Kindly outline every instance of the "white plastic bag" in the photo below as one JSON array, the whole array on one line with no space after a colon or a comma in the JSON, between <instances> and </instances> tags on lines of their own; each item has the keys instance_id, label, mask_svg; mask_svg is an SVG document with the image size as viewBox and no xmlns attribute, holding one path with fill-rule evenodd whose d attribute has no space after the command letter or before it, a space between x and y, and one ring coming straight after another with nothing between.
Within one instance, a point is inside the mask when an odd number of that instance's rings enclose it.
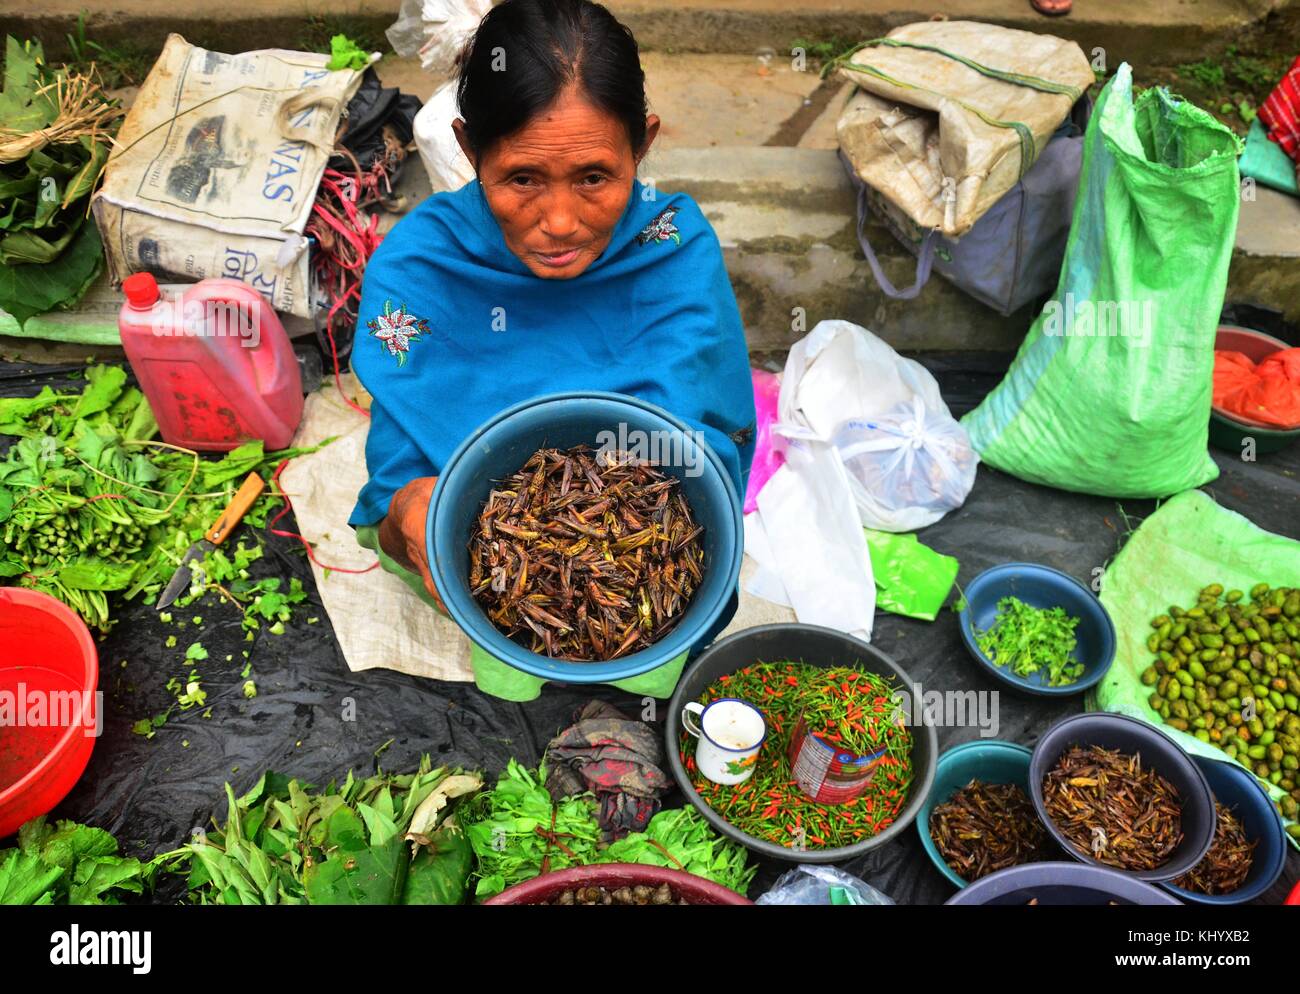
<instances>
[{"instance_id":1,"label":"white plastic bag","mask_svg":"<svg viewBox=\"0 0 1300 994\"><path fill-rule=\"evenodd\" d=\"M803 865L782 874L770 889L756 900L756 905L780 906L871 905L881 906L897 904L892 898L853 875L832 866Z\"/></svg>"},{"instance_id":2,"label":"white plastic bag","mask_svg":"<svg viewBox=\"0 0 1300 994\"><path fill-rule=\"evenodd\" d=\"M414 136L422 162L428 174L433 192L455 191L474 178L473 168L459 146L452 128L452 123L458 116L456 97L456 83L451 81L438 88L414 118Z\"/></svg>"},{"instance_id":3,"label":"white plastic bag","mask_svg":"<svg viewBox=\"0 0 1300 994\"><path fill-rule=\"evenodd\" d=\"M849 498L850 486L842 463L829 443L799 439L786 447L786 460L757 495L758 510L746 524L746 550L760 567L745 588L752 593L793 607L800 622L828 627L868 640L872 634L875 606L875 587L866 537Z\"/></svg>"},{"instance_id":4,"label":"white plastic bag","mask_svg":"<svg viewBox=\"0 0 1300 994\"><path fill-rule=\"evenodd\" d=\"M780 402L780 421L773 434L787 439L814 439L832 444L843 462L862 525L883 531L906 532L930 525L963 503L974 482L978 460L964 429L950 414L933 376L919 363L899 356L890 346L864 328L845 321L822 321L791 350L783 375Z\"/></svg>"},{"instance_id":5,"label":"white plastic bag","mask_svg":"<svg viewBox=\"0 0 1300 994\"><path fill-rule=\"evenodd\" d=\"M398 20L386 30L386 35L397 54L408 57L419 52L422 67L427 71L441 75L451 75L456 57L492 5L492 0L403 0Z\"/></svg>"}]
</instances>

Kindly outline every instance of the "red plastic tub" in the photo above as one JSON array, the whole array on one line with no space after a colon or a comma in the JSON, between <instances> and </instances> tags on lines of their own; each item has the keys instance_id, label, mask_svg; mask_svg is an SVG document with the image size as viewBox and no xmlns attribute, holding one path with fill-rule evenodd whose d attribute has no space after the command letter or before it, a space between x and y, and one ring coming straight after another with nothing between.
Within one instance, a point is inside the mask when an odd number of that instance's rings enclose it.
<instances>
[{"instance_id":1,"label":"red plastic tub","mask_svg":"<svg viewBox=\"0 0 1300 994\"><path fill-rule=\"evenodd\" d=\"M751 901L734 891L701 877L672 868L622 863L611 863L575 867L542 875L515 885L484 902L485 905L535 905L550 901L566 890L584 886L613 888L643 885L654 887L667 883L677 896L694 905L752 905Z\"/></svg>"},{"instance_id":2,"label":"red plastic tub","mask_svg":"<svg viewBox=\"0 0 1300 994\"><path fill-rule=\"evenodd\" d=\"M93 748L99 716L95 693L98 675L97 653L89 629L71 609L48 595L20 588L0 588L0 839L13 833L27 820L47 813L65 797L85 770Z\"/></svg>"}]
</instances>

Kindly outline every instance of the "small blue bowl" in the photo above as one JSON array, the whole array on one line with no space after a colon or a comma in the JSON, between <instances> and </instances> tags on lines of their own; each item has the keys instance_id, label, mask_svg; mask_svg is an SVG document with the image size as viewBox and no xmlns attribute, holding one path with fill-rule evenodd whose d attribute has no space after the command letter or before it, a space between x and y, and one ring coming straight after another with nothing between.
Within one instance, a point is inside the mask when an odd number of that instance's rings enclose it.
<instances>
[{"instance_id":1,"label":"small blue bowl","mask_svg":"<svg viewBox=\"0 0 1300 994\"><path fill-rule=\"evenodd\" d=\"M959 892L947 901L947 905L999 905L1024 906L1036 901L1040 905L1103 906L1113 903L1132 905L1180 905L1177 899L1154 886L1112 869L1075 863L1041 862L1010 867L982 878Z\"/></svg>"},{"instance_id":2,"label":"small blue bowl","mask_svg":"<svg viewBox=\"0 0 1300 994\"><path fill-rule=\"evenodd\" d=\"M949 867L933 842L929 827L931 813L935 807L948 801L954 793L974 779L993 784L1016 784L1030 797L1029 778L1031 750L1024 746L1000 740L978 740L959 745L943 753L938 760L933 786L917 816L916 824L924 849L936 867L959 889L970 883Z\"/></svg>"},{"instance_id":3,"label":"small blue bowl","mask_svg":"<svg viewBox=\"0 0 1300 994\"><path fill-rule=\"evenodd\" d=\"M1168 882L1158 884L1185 902L1212 905L1226 905L1246 903L1265 893L1276 881L1284 869L1287 849L1283 825L1271 800L1253 775L1236 764L1192 755L1193 761L1204 775L1216 800L1234 812L1241 822L1247 838L1257 842L1251 869L1241 887L1232 893L1212 896L1180 888Z\"/></svg>"},{"instance_id":4,"label":"small blue bowl","mask_svg":"<svg viewBox=\"0 0 1300 994\"><path fill-rule=\"evenodd\" d=\"M966 606L959 614L961 635L969 653L997 679L1014 688L1035 695L1062 697L1078 694L1097 684L1105 675L1114 660L1117 643L1114 625L1100 601L1079 581L1055 569L1033 563L1006 563L980 573L964 591ZM995 664L978 646L976 633L992 626L998 614L998 602L1011 595L1036 608L1062 607L1070 616L1080 619L1075 631L1077 643L1070 657L1084 663L1084 672L1077 681L1063 686L1049 686L1042 670L1028 677L1019 676L1008 667Z\"/></svg>"}]
</instances>

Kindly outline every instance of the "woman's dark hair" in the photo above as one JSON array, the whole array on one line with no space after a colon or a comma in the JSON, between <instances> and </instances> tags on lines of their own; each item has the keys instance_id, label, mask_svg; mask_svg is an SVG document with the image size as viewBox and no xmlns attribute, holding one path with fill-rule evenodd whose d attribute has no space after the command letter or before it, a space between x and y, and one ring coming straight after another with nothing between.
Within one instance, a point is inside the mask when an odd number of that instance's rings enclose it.
<instances>
[{"instance_id":1,"label":"woman's dark hair","mask_svg":"<svg viewBox=\"0 0 1300 994\"><path fill-rule=\"evenodd\" d=\"M588 100L624 123L634 154L645 140L647 111L643 73L634 36L606 7L588 0L505 0L488 12L462 54L458 90L459 108L469 145L479 155L500 139L516 132L552 103L566 85L576 82Z\"/></svg>"}]
</instances>

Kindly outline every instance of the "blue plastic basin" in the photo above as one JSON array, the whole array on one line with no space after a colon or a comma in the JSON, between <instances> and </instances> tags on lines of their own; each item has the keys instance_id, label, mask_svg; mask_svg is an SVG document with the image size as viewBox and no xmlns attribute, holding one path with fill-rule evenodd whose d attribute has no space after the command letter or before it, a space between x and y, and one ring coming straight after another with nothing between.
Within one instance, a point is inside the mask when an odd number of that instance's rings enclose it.
<instances>
[{"instance_id":1,"label":"blue plastic basin","mask_svg":"<svg viewBox=\"0 0 1300 994\"><path fill-rule=\"evenodd\" d=\"M989 784L1016 784L1030 796L1029 779L1031 750L1024 746L1000 740L982 740L964 743L946 751L939 757L933 787L917 815L916 824L924 849L936 867L957 887L966 887L970 883L949 867L933 842L929 828L931 813L935 807L948 801L956 791L976 779Z\"/></svg>"},{"instance_id":2,"label":"blue plastic basin","mask_svg":"<svg viewBox=\"0 0 1300 994\"><path fill-rule=\"evenodd\" d=\"M1124 905L1179 905L1178 899L1156 887L1113 869L1066 862L1041 862L1011 867L991 874L963 889L945 903L949 905L1027 905L1035 901L1040 905L1103 906L1113 903Z\"/></svg>"},{"instance_id":3,"label":"blue plastic basin","mask_svg":"<svg viewBox=\"0 0 1300 994\"><path fill-rule=\"evenodd\" d=\"M1113 623L1099 600L1078 580L1055 569L1037 564L1016 562L993 567L979 574L964 591L966 606L959 617L961 635L970 655L997 679L1010 686L1028 693L1047 696L1068 696L1080 693L1098 683L1109 669L1115 657L1117 642ZM1058 687L1048 686L1046 670L1025 677L1015 674L1009 666L997 665L984 654L977 644L975 633L991 627L997 617L999 601L1006 597L1015 597L1036 608L1060 607L1079 620L1075 633L1077 644L1070 656L1084 664L1084 672L1077 681Z\"/></svg>"},{"instance_id":4,"label":"blue plastic basin","mask_svg":"<svg viewBox=\"0 0 1300 994\"><path fill-rule=\"evenodd\" d=\"M687 653L719 617L737 586L744 549L740 499L719 458L693 430L663 409L632 397L613 393L562 393L535 398L506 409L473 432L452 455L443 468L431 500L427 536L430 570L450 615L477 646L504 663L545 680L577 684L612 682L647 673ZM677 627L648 649L609 661L579 662L556 660L532 652L502 635L470 594L468 580L470 531L495 483L518 471L533 453L542 447L569 448L582 443L597 447L598 435L605 430L617 432L621 423L630 431L664 432L671 452L682 452L681 465L666 463L658 467L681 480L681 489L692 510L696 523L703 526L704 578Z\"/></svg>"},{"instance_id":5,"label":"blue plastic basin","mask_svg":"<svg viewBox=\"0 0 1300 994\"><path fill-rule=\"evenodd\" d=\"M1183 889L1165 881L1159 884L1185 902L1216 905L1241 904L1258 898L1272 886L1284 869L1287 849L1283 825L1273 803L1254 776L1236 764L1192 755L1193 761L1205 777L1216 800L1235 813L1248 839L1256 842L1251 869L1241 887L1232 893L1212 896Z\"/></svg>"}]
</instances>

